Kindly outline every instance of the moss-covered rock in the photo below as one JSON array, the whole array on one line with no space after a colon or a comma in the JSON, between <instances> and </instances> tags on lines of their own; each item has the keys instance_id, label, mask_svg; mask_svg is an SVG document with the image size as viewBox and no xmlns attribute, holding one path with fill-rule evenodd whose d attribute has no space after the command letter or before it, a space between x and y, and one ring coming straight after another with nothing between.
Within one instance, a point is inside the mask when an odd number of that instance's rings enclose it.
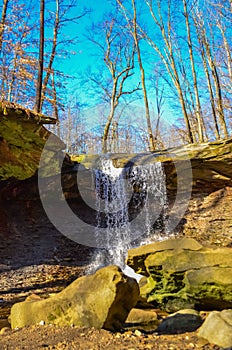
<instances>
[{"instance_id":1,"label":"moss-covered rock","mask_svg":"<svg viewBox=\"0 0 232 350\"><path fill-rule=\"evenodd\" d=\"M60 326L71 325L83 327L88 327L103 328L114 331L120 329L126 319L129 312L135 305L138 299L139 293L139 288L136 280L123 274L117 266L109 266L99 270L94 274L81 277L76 280L61 292L46 299L39 300L35 299L31 299L12 305L10 317L11 327L14 328L40 323L47 324L55 324Z\"/></svg>"},{"instance_id":2,"label":"moss-covered rock","mask_svg":"<svg viewBox=\"0 0 232 350\"><path fill-rule=\"evenodd\" d=\"M130 250L128 255L127 264L131 267L138 273L148 276L147 283L142 285L140 289L141 296L151 302L169 311L175 311L182 308L191 307L198 307L220 309L227 307L232 307L232 249L225 247L221 248L211 247L204 247L192 239L182 238L184 239L174 239L152 244L138 248Z\"/></svg>"},{"instance_id":3,"label":"moss-covered rock","mask_svg":"<svg viewBox=\"0 0 232 350\"><path fill-rule=\"evenodd\" d=\"M4 180L12 177L21 180L28 178L34 175L38 168L42 151L47 140L51 134L41 123L38 118L36 118L31 114L29 115L26 110L9 108L4 114L5 109L0 106L0 180ZM64 143L57 137L53 136L54 142L53 147L50 151L50 157L52 157L65 148Z\"/></svg>"}]
</instances>

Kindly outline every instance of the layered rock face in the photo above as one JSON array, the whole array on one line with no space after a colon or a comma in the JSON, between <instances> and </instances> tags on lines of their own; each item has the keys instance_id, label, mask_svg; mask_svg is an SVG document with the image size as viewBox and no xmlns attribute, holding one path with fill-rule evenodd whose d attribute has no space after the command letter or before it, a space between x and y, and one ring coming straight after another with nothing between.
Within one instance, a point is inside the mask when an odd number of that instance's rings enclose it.
<instances>
[{"instance_id":1,"label":"layered rock face","mask_svg":"<svg viewBox=\"0 0 232 350\"><path fill-rule=\"evenodd\" d=\"M166 181L169 211L171 211L176 199L177 192L179 196L178 211L180 207L188 208L180 221L174 232L186 236L193 237L198 240L210 243L227 246L232 243L232 189L232 139L228 139L199 145L190 145L147 154L111 154L110 156L115 167L125 167L129 166L147 164L158 161L161 162L166 176ZM90 156L86 155L81 158L73 158L81 161L87 168L96 161L97 156ZM186 198L186 193L190 195ZM175 216L175 212L171 214Z\"/></svg>"},{"instance_id":2,"label":"layered rock face","mask_svg":"<svg viewBox=\"0 0 232 350\"><path fill-rule=\"evenodd\" d=\"M222 247L205 247L192 239L184 238L182 239L173 239L151 244L130 250L128 254L127 264L137 272L147 277L147 283L143 284L140 290L141 296L156 305L169 311L175 311L183 308L216 309L232 308L232 248Z\"/></svg>"},{"instance_id":3,"label":"layered rock face","mask_svg":"<svg viewBox=\"0 0 232 350\"><path fill-rule=\"evenodd\" d=\"M61 292L47 299L35 299L31 298L27 299L23 302L14 304L11 310L10 319L12 329L19 327L42 323L43 324L55 324L60 326L71 325L83 327L88 327L103 328L114 331L120 330L130 311L135 305L138 299L139 293L139 289L136 280L123 274L119 268L115 266L109 266L99 270L93 275L84 276L77 279Z\"/></svg>"}]
</instances>

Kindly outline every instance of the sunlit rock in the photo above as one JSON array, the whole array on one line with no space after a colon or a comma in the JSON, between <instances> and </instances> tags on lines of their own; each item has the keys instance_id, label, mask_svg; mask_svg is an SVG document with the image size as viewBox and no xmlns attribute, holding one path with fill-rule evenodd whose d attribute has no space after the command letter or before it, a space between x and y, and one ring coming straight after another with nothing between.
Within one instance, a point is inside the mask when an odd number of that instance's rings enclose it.
<instances>
[{"instance_id":1,"label":"sunlit rock","mask_svg":"<svg viewBox=\"0 0 232 350\"><path fill-rule=\"evenodd\" d=\"M103 328L114 331L119 330L126 319L129 312L135 305L138 299L139 293L139 289L136 280L125 275L122 272L117 266L109 266L99 270L94 274L81 277L76 280L61 292L46 299L38 300L34 298L27 299L23 302L14 304L11 309L10 320L12 329L39 323L43 321L45 325L50 324L55 324L60 326L71 325L82 327L88 327Z\"/></svg>"},{"instance_id":2,"label":"sunlit rock","mask_svg":"<svg viewBox=\"0 0 232 350\"><path fill-rule=\"evenodd\" d=\"M192 239L182 238L184 239L174 239L156 243L130 250L128 255L127 264L133 268L136 272L147 276L147 283L142 285L140 289L141 296L145 298L150 302L169 311L176 311L185 308L191 308L196 307L204 309L220 309L232 307L232 249L227 247L204 247Z\"/></svg>"}]
</instances>

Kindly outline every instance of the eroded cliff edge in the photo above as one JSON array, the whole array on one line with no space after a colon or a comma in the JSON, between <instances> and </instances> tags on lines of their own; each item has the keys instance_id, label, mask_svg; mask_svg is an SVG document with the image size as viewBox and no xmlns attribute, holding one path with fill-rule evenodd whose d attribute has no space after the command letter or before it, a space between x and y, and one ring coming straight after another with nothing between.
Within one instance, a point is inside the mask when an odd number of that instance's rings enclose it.
<instances>
[{"instance_id":1,"label":"eroded cliff edge","mask_svg":"<svg viewBox=\"0 0 232 350\"><path fill-rule=\"evenodd\" d=\"M78 252L82 252L85 248L69 240L58 232L49 221L42 207L38 191L37 174L41 153L48 138L52 134L42 125L42 121L26 111L11 109L6 111L1 107L0 112L0 210L0 235L2 240L1 251L2 265L17 255L17 263L27 258L27 263L52 259L55 253L57 259L63 255L65 246L67 259L71 258L73 245ZM170 208L174 202L179 184L183 195L183 204L185 204L185 185L191 188L191 195L188 201L186 213L176 229L178 234L193 237L203 242L227 246L231 245L232 235L232 139L198 145L190 145L164 151L139 155L134 154L113 154L109 155L116 167L128 166L134 162L136 164L153 161L161 161L166 174L167 191ZM65 174L64 179L66 183L65 191L74 201L79 199L75 193L75 184L72 180L77 177L74 170L76 162L64 153L65 144L56 137L55 142L49 150L49 159L56 159L58 163L64 159ZM98 158L98 156L85 156L77 158L86 168ZM59 177L59 173L55 171L52 181L55 187ZM80 254L75 257L74 262L85 258L88 254ZM25 257L26 246L33 242L33 251L28 251ZM189 181L189 173L191 178L191 187Z\"/></svg>"}]
</instances>

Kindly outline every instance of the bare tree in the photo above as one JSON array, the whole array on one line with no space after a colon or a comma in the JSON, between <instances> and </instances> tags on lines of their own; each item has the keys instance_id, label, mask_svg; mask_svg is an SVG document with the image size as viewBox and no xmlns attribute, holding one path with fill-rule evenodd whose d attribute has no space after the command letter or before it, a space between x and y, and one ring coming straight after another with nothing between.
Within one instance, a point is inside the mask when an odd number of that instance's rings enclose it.
<instances>
[{"instance_id":1,"label":"bare tree","mask_svg":"<svg viewBox=\"0 0 232 350\"><path fill-rule=\"evenodd\" d=\"M65 4L62 0L55 0L55 9L53 29L53 35L52 40L51 51L48 55L48 62L45 68L45 75L42 86L41 103L41 111L46 97L47 88L49 84L49 80L51 75L54 82L54 75L55 73L53 67L59 45L66 46L70 43L68 39L63 40L59 38L61 30L68 24L73 23L77 24L77 21L91 11L85 8L82 13L76 16L70 16L72 10L76 5L74 1L69 4ZM73 44L76 40L76 37L72 37L71 41Z\"/></svg>"},{"instance_id":2,"label":"bare tree","mask_svg":"<svg viewBox=\"0 0 232 350\"><path fill-rule=\"evenodd\" d=\"M31 3L27 5L15 1L14 4L7 13L6 22L7 23L2 42L1 63L1 69L0 73L1 83L1 93L2 99L28 105L34 96L34 77L36 69L35 64L36 60L31 51L32 43L34 45L32 33L35 28L35 24L29 14L33 12L33 7L31 7Z\"/></svg>"},{"instance_id":3,"label":"bare tree","mask_svg":"<svg viewBox=\"0 0 232 350\"><path fill-rule=\"evenodd\" d=\"M5 28L6 17L9 0L4 0L3 3L2 13L0 27L0 57L2 58L1 71L2 80L1 87L1 97L3 100L4 96L4 81L6 77L6 73L5 70L3 57L2 52L3 37Z\"/></svg>"},{"instance_id":4,"label":"bare tree","mask_svg":"<svg viewBox=\"0 0 232 350\"><path fill-rule=\"evenodd\" d=\"M161 140L158 140L158 137L160 133L159 130L160 130L160 126L161 118L163 114L164 95L164 87L161 88L161 90L159 85L160 77L157 73L155 80L155 102L157 114L157 116L155 128L155 135L154 137L156 144L161 143Z\"/></svg>"},{"instance_id":5,"label":"bare tree","mask_svg":"<svg viewBox=\"0 0 232 350\"><path fill-rule=\"evenodd\" d=\"M60 0L56 0L56 8L54 25L53 34L53 39L51 52L48 65L46 69L46 74L44 79L42 83L41 97L40 108L42 110L43 105L45 97L47 87L50 76L52 73L53 85L54 83L54 73L52 70L52 68L55 57L57 46L57 41L59 26L60 21L60 17L59 12L60 14L60 9L59 4ZM55 97L56 95L56 90L54 90L55 92Z\"/></svg>"},{"instance_id":6,"label":"bare tree","mask_svg":"<svg viewBox=\"0 0 232 350\"><path fill-rule=\"evenodd\" d=\"M193 84L195 97L196 111L196 116L198 128L199 141L202 142L204 141L203 128L202 114L200 101L198 87L196 71L195 66L195 61L193 53L192 35L191 34L189 19L189 12L187 6L187 1L183 0L183 4L185 20L187 33L187 39L189 50L189 54L190 58L192 75L193 79Z\"/></svg>"},{"instance_id":7,"label":"bare tree","mask_svg":"<svg viewBox=\"0 0 232 350\"><path fill-rule=\"evenodd\" d=\"M194 17L193 17L197 32L197 36L199 45L198 47L201 55L202 61L207 83L209 94L213 120L214 124L214 130L215 136L217 140L220 139L220 132L218 124L217 117L216 104L214 94L212 83L211 81L209 68L207 63L207 59L203 43L201 38L201 34L198 25L198 20Z\"/></svg>"},{"instance_id":8,"label":"bare tree","mask_svg":"<svg viewBox=\"0 0 232 350\"><path fill-rule=\"evenodd\" d=\"M201 12L198 8L195 14L196 18L195 19L195 23L197 26L198 34L198 38L205 52L205 56L207 60L207 64L209 65L209 70L212 77L214 83L215 95L215 99L218 118L220 126L220 128L225 138L228 138L228 132L225 119L223 104L222 90L218 70L209 41L207 36L206 29L203 17Z\"/></svg>"},{"instance_id":9,"label":"bare tree","mask_svg":"<svg viewBox=\"0 0 232 350\"><path fill-rule=\"evenodd\" d=\"M220 43L217 47L217 53L216 58L220 79L221 84L223 91L223 106L226 113L227 111L227 115L231 115L232 108L231 104L232 92L232 55L231 53L232 49L231 36L232 14L232 10L231 1L227 1L223 2L223 7L220 2L215 1L212 5L212 9L210 12L210 16L213 20L219 30L221 37ZM229 118L227 121L229 127Z\"/></svg>"},{"instance_id":10,"label":"bare tree","mask_svg":"<svg viewBox=\"0 0 232 350\"><path fill-rule=\"evenodd\" d=\"M11 72L8 73L8 78L9 76L8 83L7 100L9 101L13 101L14 99L13 95L15 82L17 80L18 85L17 89L20 89L20 82L19 84L20 79L30 78L29 77L29 70L25 67L25 63L29 65L29 66L33 66L35 62L34 62L33 58L28 55L23 47L27 46L24 41L30 33L31 29L28 25L28 21L29 17L26 16L26 22L21 24L21 30L19 34L18 32L18 35L16 43L12 45L13 51L12 49L13 57L12 63L11 65L12 67Z\"/></svg>"},{"instance_id":11,"label":"bare tree","mask_svg":"<svg viewBox=\"0 0 232 350\"><path fill-rule=\"evenodd\" d=\"M162 49L161 46L161 42L154 40L145 32L143 32L148 42L151 46L157 52L165 66L170 77L177 91L182 111L186 126L189 142L192 143L194 142L194 138L190 123L189 117L187 111L186 104L181 83L179 73L177 68L177 64L175 56L175 51L173 46L172 31L171 6L171 0L168 1L168 5L167 22L165 26L164 19L162 13L160 0L155 0L155 6L152 0L145 0L155 25L161 36L162 40Z\"/></svg>"},{"instance_id":12,"label":"bare tree","mask_svg":"<svg viewBox=\"0 0 232 350\"><path fill-rule=\"evenodd\" d=\"M134 63L136 48L130 37L128 34L118 30L117 23L114 17L110 19L112 20L104 22L100 27L100 33L101 38L95 39L92 34L90 40L99 47L103 55L104 62L111 76L102 81L98 76L91 75L89 79L103 91L106 101L108 101L110 105L110 109L104 129L102 141L102 152L105 153L108 151L108 139L110 127L115 116L115 112L120 100L123 96L130 95L139 90L139 86L133 88L125 89L126 82L133 75ZM102 30L105 34L105 43L102 43ZM95 28L95 31L99 28Z\"/></svg>"},{"instance_id":13,"label":"bare tree","mask_svg":"<svg viewBox=\"0 0 232 350\"><path fill-rule=\"evenodd\" d=\"M217 25L221 33L223 40L226 56L227 62L227 66L229 74L230 79L232 82L232 58L230 45L226 34L226 29L223 25L222 21L218 20L217 23Z\"/></svg>"},{"instance_id":14,"label":"bare tree","mask_svg":"<svg viewBox=\"0 0 232 350\"><path fill-rule=\"evenodd\" d=\"M133 13L132 18L132 22L129 17L126 9L121 0L117 0L117 2L123 11L124 15L126 19L135 42L140 72L142 89L143 91L143 96L144 100L145 110L147 125L149 144L149 150L154 152L155 148L155 141L153 135L152 127L151 122L150 112L148 99L148 95L146 85L145 73L141 52L140 47L140 43L141 36L139 37L137 22L137 11L136 7L135 0L131 0Z\"/></svg>"}]
</instances>

